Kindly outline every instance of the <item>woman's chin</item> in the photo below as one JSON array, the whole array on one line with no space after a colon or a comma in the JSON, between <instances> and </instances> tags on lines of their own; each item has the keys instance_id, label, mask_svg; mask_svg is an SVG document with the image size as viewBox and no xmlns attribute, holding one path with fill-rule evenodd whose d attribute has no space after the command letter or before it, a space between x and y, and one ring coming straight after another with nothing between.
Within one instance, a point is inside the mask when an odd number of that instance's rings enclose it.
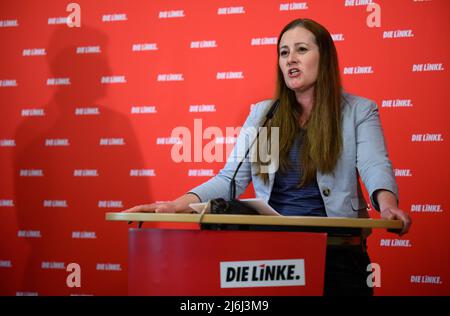
<instances>
[{"instance_id":1,"label":"woman's chin","mask_svg":"<svg viewBox=\"0 0 450 316\"><path fill-rule=\"evenodd\" d=\"M291 85L287 86L290 87L288 88L297 93L303 92L302 91L304 90L304 86L299 84L294 84L296 85Z\"/></svg>"}]
</instances>

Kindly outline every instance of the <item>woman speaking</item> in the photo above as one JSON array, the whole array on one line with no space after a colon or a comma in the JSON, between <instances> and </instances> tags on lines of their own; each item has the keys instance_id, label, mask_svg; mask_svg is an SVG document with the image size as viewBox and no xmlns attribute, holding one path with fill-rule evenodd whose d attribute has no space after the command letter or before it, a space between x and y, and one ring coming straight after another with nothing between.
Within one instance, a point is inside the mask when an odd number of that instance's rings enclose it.
<instances>
[{"instance_id":1,"label":"woman speaking","mask_svg":"<svg viewBox=\"0 0 450 316\"><path fill-rule=\"evenodd\" d=\"M368 217L367 208L358 179L361 178L369 194L372 205L384 219L399 219L403 221L401 235L407 232L411 224L410 217L398 207L398 190L391 163L388 157L376 104L370 100L346 93L342 89L336 48L329 32L321 24L309 19L297 19L285 26L278 37L278 65L276 95L274 99L280 102L271 120L264 120L274 100L262 101L254 107L243 127L259 127L265 122L266 128L279 127L279 167L276 172L261 173L261 162L251 162L247 156L236 177L236 192L238 197L252 181L256 195L266 201L281 214L291 216ZM361 238L361 247L339 247L327 250L325 282L325 295L372 295L373 291L366 283L368 273L366 269L370 261L365 245L365 239ZM218 175L171 202L136 206L124 212L184 212L189 210L189 204L208 201L217 198L229 199L230 191L230 181L239 162L229 159ZM234 148L234 153L248 145L240 136Z\"/></svg>"}]
</instances>

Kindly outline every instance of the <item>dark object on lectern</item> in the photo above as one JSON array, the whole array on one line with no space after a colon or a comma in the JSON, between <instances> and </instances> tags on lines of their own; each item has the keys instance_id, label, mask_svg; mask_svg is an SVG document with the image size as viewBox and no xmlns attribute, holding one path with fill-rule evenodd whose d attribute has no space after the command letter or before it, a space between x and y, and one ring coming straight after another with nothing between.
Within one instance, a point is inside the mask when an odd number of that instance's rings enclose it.
<instances>
[{"instance_id":1,"label":"dark object on lectern","mask_svg":"<svg viewBox=\"0 0 450 316\"><path fill-rule=\"evenodd\" d=\"M210 212L213 214L225 214L248 215L258 215L258 213L255 209L236 199L234 199L227 201L222 198L218 198L210 201Z\"/></svg>"}]
</instances>

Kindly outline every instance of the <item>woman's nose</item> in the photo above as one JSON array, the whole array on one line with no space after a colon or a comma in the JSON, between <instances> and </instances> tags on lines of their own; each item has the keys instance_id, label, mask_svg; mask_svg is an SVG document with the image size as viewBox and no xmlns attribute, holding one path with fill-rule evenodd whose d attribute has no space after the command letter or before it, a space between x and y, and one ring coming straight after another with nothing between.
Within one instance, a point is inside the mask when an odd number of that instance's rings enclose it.
<instances>
[{"instance_id":1,"label":"woman's nose","mask_svg":"<svg viewBox=\"0 0 450 316\"><path fill-rule=\"evenodd\" d=\"M287 58L288 65L296 64L298 61L294 53L289 53L288 60Z\"/></svg>"}]
</instances>

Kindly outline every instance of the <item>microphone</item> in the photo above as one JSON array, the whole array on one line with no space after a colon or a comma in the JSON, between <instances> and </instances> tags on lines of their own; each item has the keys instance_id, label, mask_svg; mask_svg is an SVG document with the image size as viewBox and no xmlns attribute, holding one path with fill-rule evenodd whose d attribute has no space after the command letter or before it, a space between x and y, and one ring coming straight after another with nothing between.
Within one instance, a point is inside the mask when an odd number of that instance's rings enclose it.
<instances>
[{"instance_id":1,"label":"microphone","mask_svg":"<svg viewBox=\"0 0 450 316\"><path fill-rule=\"evenodd\" d=\"M240 168L243 163L247 157L251 149L258 138L260 133L260 129L259 128L256 136L253 141L250 145L246 152L244 157L239 163L236 169L230 182L230 200L231 200L235 199L236 195L236 183L235 179ZM273 116L277 110L279 106L279 100L276 100L272 105L265 117L265 120L262 126L266 125L266 124Z\"/></svg>"}]
</instances>

